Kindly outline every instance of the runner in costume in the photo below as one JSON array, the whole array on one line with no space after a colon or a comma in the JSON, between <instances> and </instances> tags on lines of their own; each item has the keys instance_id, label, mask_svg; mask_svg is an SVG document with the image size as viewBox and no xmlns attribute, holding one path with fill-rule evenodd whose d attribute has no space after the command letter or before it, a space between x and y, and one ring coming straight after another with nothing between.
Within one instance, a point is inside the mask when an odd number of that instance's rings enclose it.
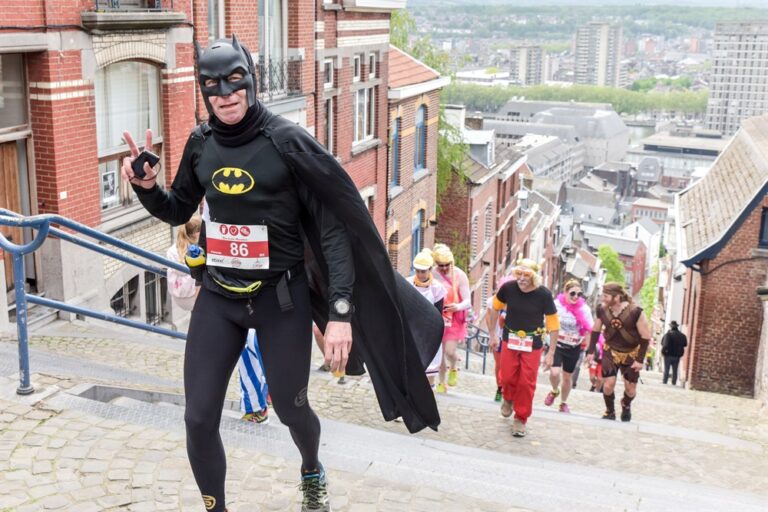
<instances>
[{"instance_id":1,"label":"runner in costume","mask_svg":"<svg viewBox=\"0 0 768 512\"><path fill-rule=\"evenodd\" d=\"M437 282L432 275L432 269L434 265L434 261L430 249L425 249L416 255L412 263L416 273L407 280L431 303L435 305L438 310L442 315L444 299L447 293L444 286ZM427 368L426 374L431 386L434 386L434 381L435 377L439 372L443 357L442 346L440 346L437 352Z\"/></svg>"},{"instance_id":2,"label":"runner in costume","mask_svg":"<svg viewBox=\"0 0 768 512\"><path fill-rule=\"evenodd\" d=\"M526 423L531 413L542 349L542 336L548 332L551 339L557 339L559 326L557 310L550 291L542 285L538 264L528 259L520 259L513 272L515 280L503 284L495 295L493 307L489 312L493 324L497 323L499 311L506 309L506 316L502 340L501 366L502 396L501 414L505 417L511 416L514 408L513 437L524 437L526 433ZM500 342L496 331L490 331L490 345L493 350ZM548 355L550 366L555 352L550 351Z\"/></svg>"},{"instance_id":3,"label":"runner in costume","mask_svg":"<svg viewBox=\"0 0 768 512\"><path fill-rule=\"evenodd\" d=\"M287 426L302 457L303 511L329 511L325 471L318 459L320 424L307 400L312 317L326 334L325 356L332 369L345 368L355 332L354 359L366 362L385 420L401 416L411 432L440 424L434 397L423 372L439 342L440 319L438 314L391 268L385 247L354 184L338 162L304 129L269 112L257 99L254 66L249 52L234 38L216 41L204 51L197 48L199 84L211 120L195 129L189 137L171 190L163 191L155 182L157 172L145 164L143 178L136 175L130 166L140 153L129 133L124 134L133 155L124 160L122 170L142 203L155 217L175 225L185 223L204 197L210 209L210 222L205 222L201 242L207 254L200 295L192 315L185 353L185 377L187 444L190 462L207 511L226 511L224 492L226 460L218 429L227 383L244 344L247 328L256 329L275 411ZM309 280L305 268L318 269L316 279ZM147 131L147 147L151 147L152 135ZM307 282L320 283L310 289Z\"/></svg>"},{"instance_id":4,"label":"runner in costume","mask_svg":"<svg viewBox=\"0 0 768 512\"><path fill-rule=\"evenodd\" d=\"M440 393L446 393L446 369L448 374L447 386L457 386L458 364L457 346L465 342L467 334L467 314L471 306L471 297L468 279L465 272L455 266L453 253L447 245L438 243L433 247L432 254L438 269L434 277L443 285L446 291L443 309L443 315L445 326L443 337L443 361L440 366L439 379L436 390Z\"/></svg>"},{"instance_id":5,"label":"runner in costume","mask_svg":"<svg viewBox=\"0 0 768 512\"><path fill-rule=\"evenodd\" d=\"M560 327L553 360L550 370L550 381L552 389L545 398L544 402L546 406L551 406L559 395L561 399L559 411L565 413L569 413L570 409L567 402L572 386L572 376L579 363L581 352L581 345L586 335L591 332L593 323L590 309L581 296L581 285L577 280L571 279L564 285L564 293L560 293L555 301ZM562 373L562 390L560 387Z\"/></svg>"},{"instance_id":6,"label":"runner in costume","mask_svg":"<svg viewBox=\"0 0 768 512\"><path fill-rule=\"evenodd\" d=\"M601 331L605 339L602 359L603 393L606 409L603 419L615 420L615 396L614 391L617 375L620 371L624 379L624 396L621 401L621 420L627 422L631 420L631 403L636 396L637 384L643 365L650 338L650 329L641 307L634 305L631 298L619 283L605 283L602 292L601 303L597 309L586 362L591 363Z\"/></svg>"}]
</instances>

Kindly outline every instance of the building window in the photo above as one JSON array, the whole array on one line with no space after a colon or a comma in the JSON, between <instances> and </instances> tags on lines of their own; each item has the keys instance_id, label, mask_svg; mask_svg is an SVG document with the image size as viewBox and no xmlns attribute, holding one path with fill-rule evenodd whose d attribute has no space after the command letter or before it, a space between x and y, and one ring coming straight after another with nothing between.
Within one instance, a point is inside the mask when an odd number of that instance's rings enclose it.
<instances>
[{"instance_id":1,"label":"building window","mask_svg":"<svg viewBox=\"0 0 768 512\"><path fill-rule=\"evenodd\" d=\"M412 239L411 261L413 261L418 253L422 250L424 241L424 224L425 210L419 210L412 220Z\"/></svg>"},{"instance_id":2,"label":"building window","mask_svg":"<svg viewBox=\"0 0 768 512\"><path fill-rule=\"evenodd\" d=\"M152 272L145 272L145 293L146 315L146 323L153 325L157 325L166 320L168 313L165 299L167 295L167 281L165 277L156 274Z\"/></svg>"},{"instance_id":3,"label":"building window","mask_svg":"<svg viewBox=\"0 0 768 512\"><path fill-rule=\"evenodd\" d=\"M414 157L414 166L416 170L422 169L426 168L426 125L425 123L426 111L424 104L417 109L415 121L415 129L414 144L415 148Z\"/></svg>"},{"instance_id":4,"label":"building window","mask_svg":"<svg viewBox=\"0 0 768 512\"><path fill-rule=\"evenodd\" d=\"M390 187L392 188L400 185L400 175L399 171L400 165L399 159L400 155L400 130L401 118L398 117L393 121L391 131L390 149L391 151L391 162Z\"/></svg>"},{"instance_id":5,"label":"building window","mask_svg":"<svg viewBox=\"0 0 768 512\"><path fill-rule=\"evenodd\" d=\"M481 289L481 314L485 312L487 308L487 302L489 297L490 287L490 277L487 273L483 278L483 281Z\"/></svg>"},{"instance_id":6,"label":"building window","mask_svg":"<svg viewBox=\"0 0 768 512\"><path fill-rule=\"evenodd\" d=\"M355 55L353 58L353 82L358 82L361 78L361 62L362 58L361 55Z\"/></svg>"},{"instance_id":7,"label":"building window","mask_svg":"<svg viewBox=\"0 0 768 512\"><path fill-rule=\"evenodd\" d=\"M6 54L0 56L0 129L11 128L22 129L28 123L27 114L27 108L28 104L24 79L24 69L23 58L21 54Z\"/></svg>"},{"instance_id":8,"label":"building window","mask_svg":"<svg viewBox=\"0 0 768 512\"><path fill-rule=\"evenodd\" d=\"M375 53L370 53L368 60L369 64L368 65L368 75L369 79L375 79L377 71L376 56L377 57Z\"/></svg>"},{"instance_id":9,"label":"building window","mask_svg":"<svg viewBox=\"0 0 768 512\"><path fill-rule=\"evenodd\" d=\"M268 92L273 95L281 93L286 87L288 81L286 77L287 69L286 61L287 47L287 0L258 0L259 64L260 64L261 84L259 84L259 93Z\"/></svg>"},{"instance_id":10,"label":"building window","mask_svg":"<svg viewBox=\"0 0 768 512\"><path fill-rule=\"evenodd\" d=\"M330 89L334 87L334 63L333 59L324 59L324 89Z\"/></svg>"},{"instance_id":11,"label":"building window","mask_svg":"<svg viewBox=\"0 0 768 512\"><path fill-rule=\"evenodd\" d=\"M763 208L762 211L761 222L760 227L759 246L762 248L768 248L768 208Z\"/></svg>"},{"instance_id":12,"label":"building window","mask_svg":"<svg viewBox=\"0 0 768 512\"><path fill-rule=\"evenodd\" d=\"M121 158L128 153L128 147L123 140L122 132L127 131L137 138L137 143L141 144L146 130L151 129L153 133L153 151L159 154L162 141L160 113L160 73L158 68L146 63L131 61L125 61L110 65L97 71L95 76L96 122L99 164L101 200L102 209L107 210L117 206L130 204L135 196L130 186L122 182L120 175ZM163 183L162 174L158 180L159 185Z\"/></svg>"},{"instance_id":13,"label":"building window","mask_svg":"<svg viewBox=\"0 0 768 512\"><path fill-rule=\"evenodd\" d=\"M330 98L325 101L326 110L325 123L325 144L326 148L331 154L335 154L334 151L334 110L333 108L334 98Z\"/></svg>"},{"instance_id":14,"label":"building window","mask_svg":"<svg viewBox=\"0 0 768 512\"><path fill-rule=\"evenodd\" d=\"M115 315L126 318L131 316L139 309L137 292L139 285L139 276L137 275L124 284L113 296L110 300L110 308L114 311Z\"/></svg>"},{"instance_id":15,"label":"building window","mask_svg":"<svg viewBox=\"0 0 768 512\"><path fill-rule=\"evenodd\" d=\"M479 226L479 215L475 214L473 217L471 223L471 252L472 258L476 257L479 252L479 236L478 232Z\"/></svg>"},{"instance_id":16,"label":"building window","mask_svg":"<svg viewBox=\"0 0 768 512\"><path fill-rule=\"evenodd\" d=\"M224 0L208 0L208 16L207 20L208 36L208 41L209 45L214 41L224 37Z\"/></svg>"},{"instance_id":17,"label":"building window","mask_svg":"<svg viewBox=\"0 0 768 512\"><path fill-rule=\"evenodd\" d=\"M490 243L493 237L493 204L492 202L486 205L484 219L484 242L486 245Z\"/></svg>"},{"instance_id":18,"label":"building window","mask_svg":"<svg viewBox=\"0 0 768 512\"><path fill-rule=\"evenodd\" d=\"M374 89L360 89L354 92L354 142L359 142L373 138L373 131L375 114L373 94Z\"/></svg>"}]
</instances>

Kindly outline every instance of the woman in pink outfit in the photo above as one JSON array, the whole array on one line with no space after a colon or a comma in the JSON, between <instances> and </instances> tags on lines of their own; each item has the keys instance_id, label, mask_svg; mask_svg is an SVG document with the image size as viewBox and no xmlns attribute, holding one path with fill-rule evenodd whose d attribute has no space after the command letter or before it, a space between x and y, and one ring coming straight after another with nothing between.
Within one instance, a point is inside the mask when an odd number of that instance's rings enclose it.
<instances>
[{"instance_id":1,"label":"woman in pink outfit","mask_svg":"<svg viewBox=\"0 0 768 512\"><path fill-rule=\"evenodd\" d=\"M471 306L471 298L468 279L466 273L455 266L453 254L449 247L444 244L435 244L431 254L437 266L436 279L446 289L446 296L444 300L443 315L445 322L445 329L443 337L443 360L441 364L436 392L441 393L446 392L446 369L448 374L447 386L456 386L458 373L457 364L457 346L465 341L467 334L467 312Z\"/></svg>"}]
</instances>

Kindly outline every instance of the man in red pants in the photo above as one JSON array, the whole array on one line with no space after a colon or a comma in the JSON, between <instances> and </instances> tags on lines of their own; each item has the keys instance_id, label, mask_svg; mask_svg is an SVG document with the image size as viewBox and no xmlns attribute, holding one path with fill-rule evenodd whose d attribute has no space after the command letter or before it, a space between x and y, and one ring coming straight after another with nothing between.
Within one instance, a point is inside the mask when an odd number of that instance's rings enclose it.
<instances>
[{"instance_id":1,"label":"man in red pants","mask_svg":"<svg viewBox=\"0 0 768 512\"><path fill-rule=\"evenodd\" d=\"M501 365L502 402L501 409L502 416L507 417L511 416L514 408L513 437L524 437L526 433L526 423L531 414L542 347L542 335L549 332L550 339L557 340L559 325L556 307L551 292L541 284L538 264L528 259L519 260L513 272L514 280L503 284L494 297L493 307L489 312L491 324L496 324L500 310L507 310L502 336ZM491 348L495 350L500 342L498 334L491 330L490 337ZM551 366L554 356L554 350L550 350L546 363Z\"/></svg>"}]
</instances>

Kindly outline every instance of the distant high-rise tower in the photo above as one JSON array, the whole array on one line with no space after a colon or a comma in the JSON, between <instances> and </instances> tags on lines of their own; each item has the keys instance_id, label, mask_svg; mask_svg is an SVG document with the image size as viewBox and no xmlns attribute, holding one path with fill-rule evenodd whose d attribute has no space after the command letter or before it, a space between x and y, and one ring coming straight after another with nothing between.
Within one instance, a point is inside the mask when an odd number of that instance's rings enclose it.
<instances>
[{"instance_id":1,"label":"distant high-rise tower","mask_svg":"<svg viewBox=\"0 0 768 512\"><path fill-rule=\"evenodd\" d=\"M707 128L719 131L725 135L731 135L735 133L744 119L768 113L768 21L756 21L752 22L738 22L718 23L715 30L712 74L706 119Z\"/></svg>"},{"instance_id":2,"label":"distant high-rise tower","mask_svg":"<svg viewBox=\"0 0 768 512\"><path fill-rule=\"evenodd\" d=\"M578 28L576 36L575 81L578 84L618 87L620 83L620 68L622 44L622 31L621 26L602 22L591 22Z\"/></svg>"},{"instance_id":3,"label":"distant high-rise tower","mask_svg":"<svg viewBox=\"0 0 768 512\"><path fill-rule=\"evenodd\" d=\"M543 73L543 50L541 46L533 45L512 46L510 59L511 63L511 79L516 81L523 85L534 85L541 84L544 78Z\"/></svg>"}]
</instances>

